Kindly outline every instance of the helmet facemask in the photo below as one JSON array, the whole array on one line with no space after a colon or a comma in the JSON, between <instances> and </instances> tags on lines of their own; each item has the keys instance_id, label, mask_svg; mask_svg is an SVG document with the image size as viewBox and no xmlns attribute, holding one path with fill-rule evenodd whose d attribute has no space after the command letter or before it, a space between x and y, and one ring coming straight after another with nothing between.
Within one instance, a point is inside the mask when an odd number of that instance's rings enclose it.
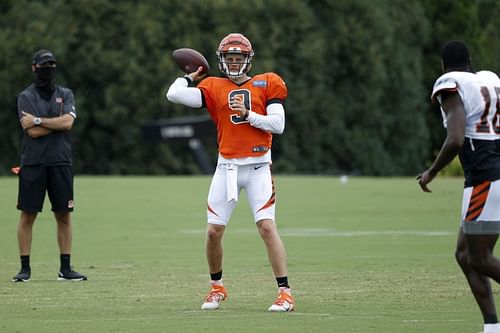
<instances>
[{"instance_id":1,"label":"helmet facemask","mask_svg":"<svg viewBox=\"0 0 500 333\"><path fill-rule=\"evenodd\" d=\"M251 67L251 61L254 54L250 41L244 36L238 33L231 33L222 39L216 53L219 59L219 70L233 80L245 76ZM234 61L230 63L226 60L228 55L236 55L236 54L245 56L242 62L238 62L238 70L230 69L235 65Z\"/></svg>"},{"instance_id":2,"label":"helmet facemask","mask_svg":"<svg viewBox=\"0 0 500 333\"><path fill-rule=\"evenodd\" d=\"M236 79L245 75L250 70L252 57L251 55L247 54L242 62L228 62L226 58L230 54L243 54L241 53L236 53L224 52L219 55L219 68L224 74L233 79ZM238 65L238 69L234 69L235 65Z\"/></svg>"}]
</instances>

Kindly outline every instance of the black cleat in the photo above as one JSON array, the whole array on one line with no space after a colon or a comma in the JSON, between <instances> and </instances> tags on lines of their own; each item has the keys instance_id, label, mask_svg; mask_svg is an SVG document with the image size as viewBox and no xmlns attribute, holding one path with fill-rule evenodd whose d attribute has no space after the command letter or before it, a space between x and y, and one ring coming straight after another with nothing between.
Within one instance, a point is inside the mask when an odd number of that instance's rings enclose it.
<instances>
[{"instance_id":1,"label":"black cleat","mask_svg":"<svg viewBox=\"0 0 500 333\"><path fill-rule=\"evenodd\" d=\"M20 272L13 277L12 281L15 282L26 282L30 281L30 272L29 270L25 271L21 270Z\"/></svg>"},{"instance_id":2,"label":"black cleat","mask_svg":"<svg viewBox=\"0 0 500 333\"><path fill-rule=\"evenodd\" d=\"M58 281L86 281L87 279L87 277L77 272L70 269L71 270L64 271L60 271L58 274Z\"/></svg>"}]
</instances>

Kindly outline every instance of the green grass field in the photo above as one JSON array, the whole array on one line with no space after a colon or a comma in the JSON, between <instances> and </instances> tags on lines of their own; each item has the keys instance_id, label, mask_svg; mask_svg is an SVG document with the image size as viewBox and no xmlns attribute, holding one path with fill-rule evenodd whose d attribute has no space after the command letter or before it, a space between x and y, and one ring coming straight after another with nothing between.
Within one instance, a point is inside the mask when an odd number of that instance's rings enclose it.
<instances>
[{"instance_id":1,"label":"green grass field","mask_svg":"<svg viewBox=\"0 0 500 333\"><path fill-rule=\"evenodd\" d=\"M9 281L19 268L16 232L19 212L15 209L18 180L14 177L0 178L0 332L342 332L479 332L482 327L482 319L453 256L462 189L462 179L438 178L431 184L434 194L424 194L412 178L352 178L342 185L337 177L307 177L277 176L277 223L288 251L290 280L297 303L295 312L278 314L265 312L276 296L276 287L262 242L257 233L244 194L228 227L224 242L225 252L224 279L230 298L216 311L201 311L200 306L209 286L204 250L205 210L210 177L76 177L75 196L73 263L75 269L89 276L89 281L76 283L57 282L58 258L54 221L47 202L35 225L32 255L32 282L14 283Z\"/></svg>"}]
</instances>

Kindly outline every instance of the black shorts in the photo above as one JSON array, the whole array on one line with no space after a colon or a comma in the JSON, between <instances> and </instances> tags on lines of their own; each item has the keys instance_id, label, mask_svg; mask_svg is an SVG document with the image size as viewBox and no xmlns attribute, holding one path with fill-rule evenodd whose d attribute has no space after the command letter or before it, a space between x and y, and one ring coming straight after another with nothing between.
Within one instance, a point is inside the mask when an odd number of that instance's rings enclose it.
<instances>
[{"instance_id":1,"label":"black shorts","mask_svg":"<svg viewBox=\"0 0 500 333\"><path fill-rule=\"evenodd\" d=\"M30 213L41 212L42 210L46 192L52 205L52 211L57 212L69 212L73 211L73 171L71 165L58 165L56 166L25 166L21 167L19 175L19 185L17 209Z\"/></svg>"}]
</instances>

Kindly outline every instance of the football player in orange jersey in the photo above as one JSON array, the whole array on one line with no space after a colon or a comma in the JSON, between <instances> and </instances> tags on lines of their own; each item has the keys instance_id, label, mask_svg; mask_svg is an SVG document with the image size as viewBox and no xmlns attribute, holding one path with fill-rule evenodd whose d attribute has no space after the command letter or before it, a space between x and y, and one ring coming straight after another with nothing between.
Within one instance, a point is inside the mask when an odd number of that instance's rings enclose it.
<instances>
[{"instance_id":1,"label":"football player in orange jersey","mask_svg":"<svg viewBox=\"0 0 500 333\"><path fill-rule=\"evenodd\" d=\"M176 79L170 86L166 96L169 101L182 104L194 108L206 108L216 126L219 152L217 167L213 177L208 196L207 219L206 253L211 279L211 290L203 302L202 309L217 309L221 301L227 298L227 292L222 282L223 251L222 240L226 226L237 203L240 190L245 189L258 231L266 246L269 260L278 285L278 297L267 311L286 312L294 310L294 299L291 294L288 279L286 251L275 224L275 198L274 185L271 172L271 155L272 135L283 133L285 122L283 103L287 96L287 88L283 80L275 73L258 74L252 77L248 75L254 53L250 41L240 33L231 33L222 39L218 48L219 68L226 77L207 77L195 87L190 86L204 78L201 66L197 71Z\"/></svg>"}]
</instances>

